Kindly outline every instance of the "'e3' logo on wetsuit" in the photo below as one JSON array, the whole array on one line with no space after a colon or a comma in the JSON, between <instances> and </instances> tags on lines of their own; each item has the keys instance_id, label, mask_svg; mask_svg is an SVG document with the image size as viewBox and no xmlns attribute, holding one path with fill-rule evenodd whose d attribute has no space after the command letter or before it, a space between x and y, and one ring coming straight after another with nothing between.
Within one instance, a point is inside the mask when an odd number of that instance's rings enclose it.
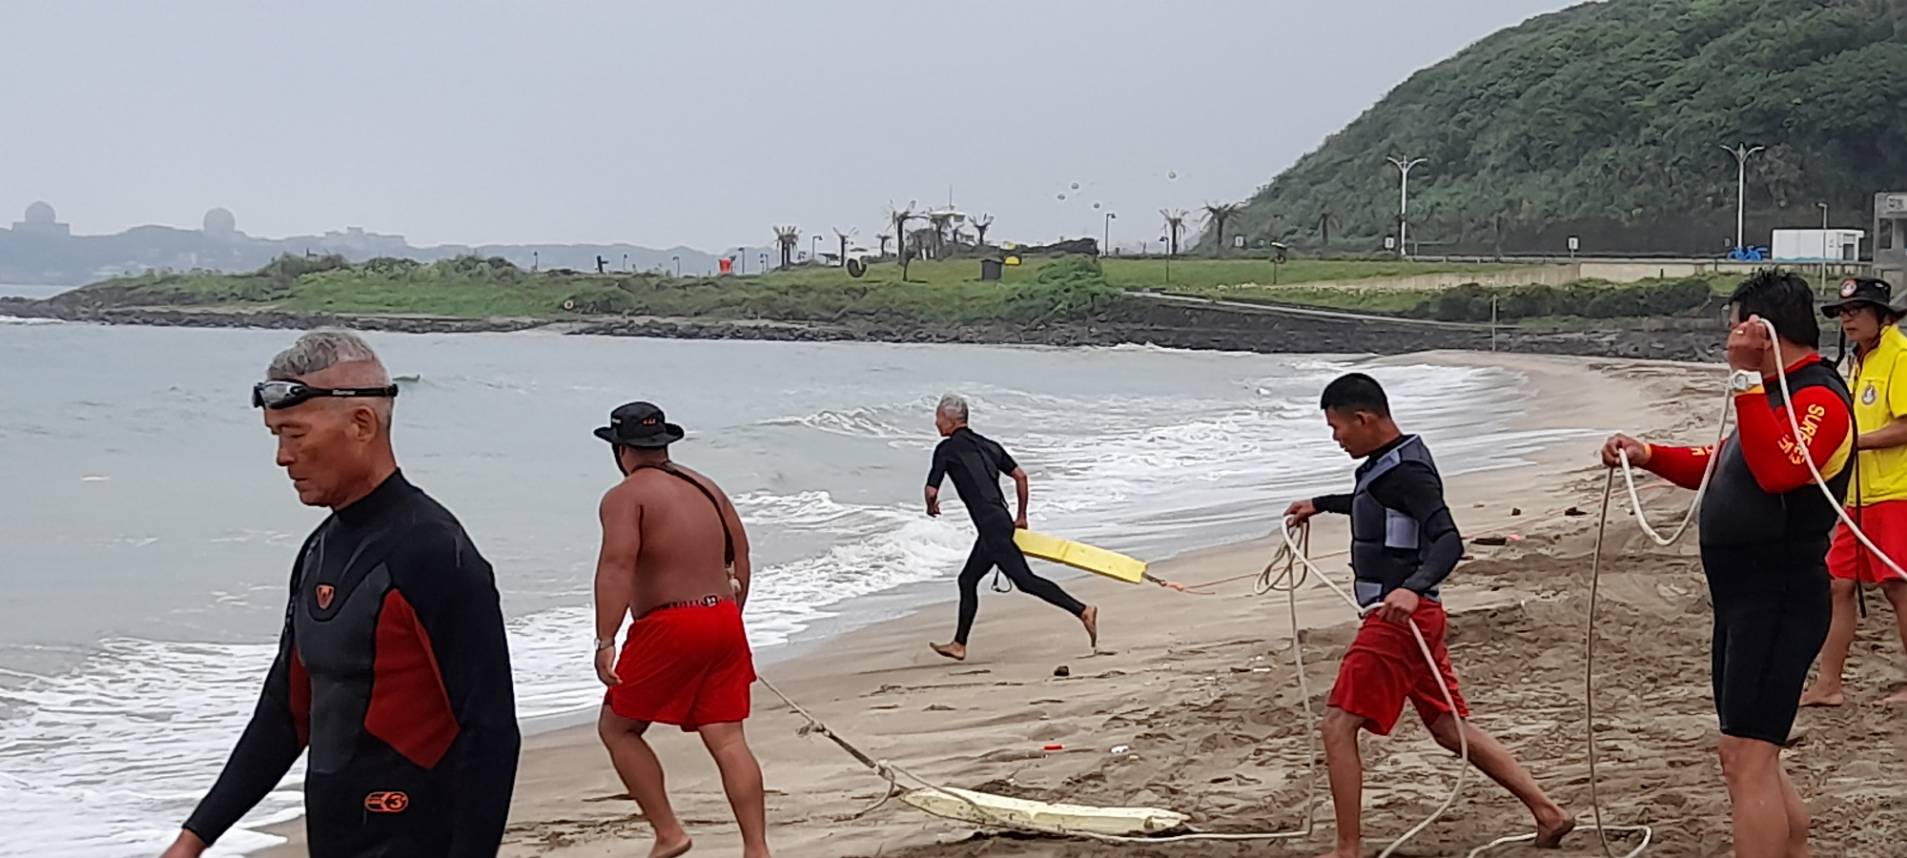
<instances>
[{"instance_id":1,"label":"'e3' logo on wetsuit","mask_svg":"<svg viewBox=\"0 0 1907 858\"><path fill-rule=\"evenodd\" d=\"M366 810L373 813L394 814L401 813L408 809L409 803L409 798L407 794L401 791L377 791L367 795L364 802L364 806Z\"/></svg>"},{"instance_id":2,"label":"'e3' logo on wetsuit","mask_svg":"<svg viewBox=\"0 0 1907 858\"><path fill-rule=\"evenodd\" d=\"M335 593L335 586L327 584L318 584L315 592L318 609L324 610L329 608L333 600Z\"/></svg>"}]
</instances>

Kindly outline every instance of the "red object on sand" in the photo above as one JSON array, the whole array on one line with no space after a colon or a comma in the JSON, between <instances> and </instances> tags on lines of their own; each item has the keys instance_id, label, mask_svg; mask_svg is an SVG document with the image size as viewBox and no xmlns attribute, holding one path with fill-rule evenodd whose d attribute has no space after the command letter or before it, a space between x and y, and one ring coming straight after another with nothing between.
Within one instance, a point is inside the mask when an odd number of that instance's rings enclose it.
<instances>
[{"instance_id":1,"label":"red object on sand","mask_svg":"<svg viewBox=\"0 0 1907 858\"><path fill-rule=\"evenodd\" d=\"M1044 746L1043 750L1050 752L1063 750L1063 745L1056 743L1048 744Z\"/></svg>"}]
</instances>

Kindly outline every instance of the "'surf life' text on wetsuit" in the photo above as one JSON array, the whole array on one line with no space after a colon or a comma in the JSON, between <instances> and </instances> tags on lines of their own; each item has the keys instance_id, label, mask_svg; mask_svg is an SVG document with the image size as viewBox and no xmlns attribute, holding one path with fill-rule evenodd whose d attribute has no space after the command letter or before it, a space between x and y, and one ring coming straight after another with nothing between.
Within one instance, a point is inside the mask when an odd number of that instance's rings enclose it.
<instances>
[{"instance_id":1,"label":"'surf life' text on wetsuit","mask_svg":"<svg viewBox=\"0 0 1907 858\"><path fill-rule=\"evenodd\" d=\"M1700 547L1715 613L1712 661L1713 686L1722 734L1780 745L1787 743L1808 671L1827 635L1831 611L1826 559L1837 508L1813 483L1809 458L1827 479L1834 498L1845 497L1852 469L1848 467L1853 447L1851 397L1843 380L1825 360L1814 355L1786 368L1795 417L1804 435L1796 440L1779 388L1772 384L1735 396L1738 428L1720 449L1651 446L1646 468L1685 488L1698 487L1711 456L1720 456L1700 513Z\"/></svg>"},{"instance_id":2,"label":"'surf life' text on wetsuit","mask_svg":"<svg viewBox=\"0 0 1907 858\"><path fill-rule=\"evenodd\" d=\"M1019 589L1079 617L1087 608L1054 583L1033 573L1013 538L1015 522L1000 488L1000 477L1020 468L1003 446L963 426L941 441L934 453L927 486L938 489L944 479L950 476L978 531L976 542L958 579L960 599L955 642L965 646L978 606L978 583L996 565Z\"/></svg>"},{"instance_id":3,"label":"'surf life' text on wetsuit","mask_svg":"<svg viewBox=\"0 0 1907 858\"><path fill-rule=\"evenodd\" d=\"M331 515L308 539L294 568L285 628L256 710L217 782L184 826L209 843L223 834L277 784L304 749L310 748L305 790L309 852L314 858L489 858L497 852L507 817L520 745L505 632L492 571L451 513L396 473L371 494Z\"/></svg>"},{"instance_id":4,"label":"'surf life' text on wetsuit","mask_svg":"<svg viewBox=\"0 0 1907 858\"><path fill-rule=\"evenodd\" d=\"M1349 515L1352 520L1352 558L1356 599L1363 606L1375 605L1396 588L1405 588L1433 601L1439 597L1438 585L1452 572L1462 555L1462 538L1448 510L1439 473L1428 449L1417 435L1404 435L1373 452L1356 471L1357 486L1353 494L1318 497L1312 503L1321 512Z\"/></svg>"}]
</instances>

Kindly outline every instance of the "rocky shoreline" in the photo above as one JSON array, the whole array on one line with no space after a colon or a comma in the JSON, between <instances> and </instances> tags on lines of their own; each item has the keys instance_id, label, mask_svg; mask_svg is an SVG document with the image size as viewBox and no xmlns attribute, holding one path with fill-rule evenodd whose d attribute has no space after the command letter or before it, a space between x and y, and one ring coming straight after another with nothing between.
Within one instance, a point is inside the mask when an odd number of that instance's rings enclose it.
<instances>
[{"instance_id":1,"label":"rocky shoreline","mask_svg":"<svg viewBox=\"0 0 1907 858\"><path fill-rule=\"evenodd\" d=\"M1612 325L1598 330L1537 329L1502 326L1493 338L1488 327L1435 326L1379 317L1294 315L1271 310L1247 311L1226 307L1133 300L1091 321L1067 320L1025 325L1005 323L943 324L898 317L852 316L828 322L599 316L560 320L532 318L473 318L387 314L335 314L223 308L87 306L53 300L0 299L0 315L107 324L201 327L239 327L300 330L328 326L412 333L512 332L541 328L567 334L685 339L729 339L808 342L841 341L1092 346L1140 344L1171 348L1279 353L1399 354L1446 349L1682 360L1712 360L1723 342L1716 326L1689 319L1644 327Z\"/></svg>"}]
</instances>

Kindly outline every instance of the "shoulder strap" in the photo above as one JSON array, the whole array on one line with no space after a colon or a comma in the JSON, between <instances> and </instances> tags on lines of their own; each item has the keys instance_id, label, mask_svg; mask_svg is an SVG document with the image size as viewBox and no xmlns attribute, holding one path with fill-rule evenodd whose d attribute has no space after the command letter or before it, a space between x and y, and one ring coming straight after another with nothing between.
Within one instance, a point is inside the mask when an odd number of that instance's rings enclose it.
<instances>
[{"instance_id":1,"label":"shoulder strap","mask_svg":"<svg viewBox=\"0 0 1907 858\"><path fill-rule=\"evenodd\" d=\"M674 476L687 482L703 494L715 508L724 533L725 549L725 564L732 565L735 558L734 543L722 505L713 492L697 480L679 469L669 462L639 465L634 470L654 469Z\"/></svg>"}]
</instances>

